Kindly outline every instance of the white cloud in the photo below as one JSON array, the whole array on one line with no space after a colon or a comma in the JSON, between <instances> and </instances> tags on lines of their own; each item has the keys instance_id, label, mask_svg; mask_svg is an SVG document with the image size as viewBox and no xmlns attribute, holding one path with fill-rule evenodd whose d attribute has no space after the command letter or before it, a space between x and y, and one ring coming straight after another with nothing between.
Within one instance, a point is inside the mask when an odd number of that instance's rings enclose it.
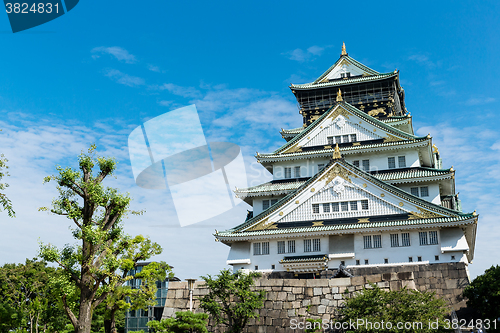
<instances>
[{"instance_id":1,"label":"white cloud","mask_svg":"<svg viewBox=\"0 0 500 333\"><path fill-rule=\"evenodd\" d=\"M165 83L165 84L157 86L151 86L152 89L161 90L159 91L165 90L175 95L188 98L197 98L201 96L201 94L196 88L192 87L185 87L170 83Z\"/></svg>"},{"instance_id":2,"label":"white cloud","mask_svg":"<svg viewBox=\"0 0 500 333\"><path fill-rule=\"evenodd\" d=\"M496 99L491 97L480 98L476 97L472 97L467 100L463 103L470 106L481 105L492 103L496 101Z\"/></svg>"},{"instance_id":3,"label":"white cloud","mask_svg":"<svg viewBox=\"0 0 500 333\"><path fill-rule=\"evenodd\" d=\"M160 73L161 71L161 69L157 66L150 64L148 64L148 70L155 72L156 72Z\"/></svg>"},{"instance_id":4,"label":"white cloud","mask_svg":"<svg viewBox=\"0 0 500 333\"><path fill-rule=\"evenodd\" d=\"M294 50L284 53L283 54L287 56L290 60L293 60L301 62L312 60L317 56L320 56L323 52L325 48L323 47L315 46L311 46L305 50L298 48Z\"/></svg>"},{"instance_id":5,"label":"white cloud","mask_svg":"<svg viewBox=\"0 0 500 333\"><path fill-rule=\"evenodd\" d=\"M93 53L92 58L96 59L100 57L99 54L107 54L111 55L121 62L124 62L130 64L136 63L137 61L136 57L132 54L130 54L126 49L119 47L115 46L113 47L97 47L91 50L91 53Z\"/></svg>"},{"instance_id":6,"label":"white cloud","mask_svg":"<svg viewBox=\"0 0 500 333\"><path fill-rule=\"evenodd\" d=\"M120 84L126 85L131 87L135 87L140 86L145 84L145 80L144 79L139 77L131 76L120 71L115 69L109 69L105 71L105 75L114 81Z\"/></svg>"}]
</instances>

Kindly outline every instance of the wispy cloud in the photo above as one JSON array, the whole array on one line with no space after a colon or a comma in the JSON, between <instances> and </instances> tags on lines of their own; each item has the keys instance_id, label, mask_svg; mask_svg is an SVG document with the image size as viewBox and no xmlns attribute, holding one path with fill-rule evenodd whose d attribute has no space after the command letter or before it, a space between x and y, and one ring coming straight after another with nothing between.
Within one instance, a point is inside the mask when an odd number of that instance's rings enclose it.
<instances>
[{"instance_id":1,"label":"wispy cloud","mask_svg":"<svg viewBox=\"0 0 500 333\"><path fill-rule=\"evenodd\" d=\"M136 63L137 61L136 57L132 54L129 53L126 49L119 47L115 46L111 47L105 47L101 46L103 47L98 47L91 49L92 57L95 59L99 58L101 54L108 54L116 58L117 60L130 64Z\"/></svg>"},{"instance_id":2,"label":"wispy cloud","mask_svg":"<svg viewBox=\"0 0 500 333\"><path fill-rule=\"evenodd\" d=\"M442 62L438 61L435 61L431 60L429 56L424 54L418 53L420 54L409 55L408 59L416 62L427 67L429 69L433 69L440 66Z\"/></svg>"},{"instance_id":3,"label":"wispy cloud","mask_svg":"<svg viewBox=\"0 0 500 333\"><path fill-rule=\"evenodd\" d=\"M145 80L144 79L139 77L131 76L120 71L115 69L109 69L105 71L105 76L109 77L109 78L118 83L121 84L131 87L135 87L140 86L145 84Z\"/></svg>"},{"instance_id":4,"label":"wispy cloud","mask_svg":"<svg viewBox=\"0 0 500 333\"><path fill-rule=\"evenodd\" d=\"M321 55L325 49L324 47L316 46L311 46L305 50L298 48L294 50L283 53L286 56L291 60L302 62L313 60L317 57Z\"/></svg>"},{"instance_id":5,"label":"wispy cloud","mask_svg":"<svg viewBox=\"0 0 500 333\"><path fill-rule=\"evenodd\" d=\"M472 97L470 98L463 103L470 106L482 105L492 103L496 101L496 99L492 97L480 98L476 97Z\"/></svg>"},{"instance_id":6,"label":"wispy cloud","mask_svg":"<svg viewBox=\"0 0 500 333\"><path fill-rule=\"evenodd\" d=\"M181 86L171 83L165 83L162 85L151 86L152 89L161 91L165 90L175 95L188 98L198 98L202 96L199 90L193 87L185 87Z\"/></svg>"},{"instance_id":7,"label":"wispy cloud","mask_svg":"<svg viewBox=\"0 0 500 333\"><path fill-rule=\"evenodd\" d=\"M148 65L148 70L155 72L161 73L162 72L160 68L158 68L160 67L155 65L149 64Z\"/></svg>"}]
</instances>

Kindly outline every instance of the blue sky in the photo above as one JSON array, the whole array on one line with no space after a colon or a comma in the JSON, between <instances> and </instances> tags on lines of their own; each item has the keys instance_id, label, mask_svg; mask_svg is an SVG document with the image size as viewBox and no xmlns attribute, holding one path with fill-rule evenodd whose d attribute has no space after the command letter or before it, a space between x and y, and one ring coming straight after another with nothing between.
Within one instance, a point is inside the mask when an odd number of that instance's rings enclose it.
<instances>
[{"instance_id":1,"label":"blue sky","mask_svg":"<svg viewBox=\"0 0 500 333\"><path fill-rule=\"evenodd\" d=\"M172 2L152 0L145 3L128 1L122 2L82 1L69 13L51 22L24 32L12 34L6 14L0 15L0 37L2 41L0 88L0 149L10 161L9 194L18 217L10 220L5 213L0 214L0 263L17 262L36 256L38 239L60 245L71 242L67 220L36 211L38 207L48 205L56 194L52 184L41 185L43 177L54 172L55 165L73 165L80 151L93 142L97 143L101 153L116 156L119 161L118 178L109 184L131 193L134 198L133 208L147 210L142 218L132 217L125 221L127 233L148 235L163 246L165 252L158 258L172 264L178 277L185 278L215 273L225 266L228 247L214 242L212 233L241 223L249 207L244 205L197 225L179 228L168 192L152 192L135 187L127 151L127 136L141 123L173 109L195 103L199 111L204 131L210 141L228 141L240 145L247 163L250 181L259 182L269 176L253 163L254 151L267 152L282 145L279 129L301 126L301 117L287 84L311 82L338 59L343 40L351 57L380 72L400 70L401 83L406 92L406 106L414 117L414 128L419 135L431 133L447 167L453 165L457 172L457 186L465 212L476 210L480 215L474 264L470 266L471 275L476 276L498 261L500 228L498 223L500 194L499 76L499 3L494 1L471 1L367 2L347 3L290 1L284 2Z\"/></svg>"}]
</instances>

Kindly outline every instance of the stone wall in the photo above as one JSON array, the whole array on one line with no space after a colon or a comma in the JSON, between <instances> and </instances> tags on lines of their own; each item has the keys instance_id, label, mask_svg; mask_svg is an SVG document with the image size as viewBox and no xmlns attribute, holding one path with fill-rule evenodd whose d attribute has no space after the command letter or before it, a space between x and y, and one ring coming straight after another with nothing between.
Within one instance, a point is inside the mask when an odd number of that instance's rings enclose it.
<instances>
[{"instance_id":1,"label":"stone wall","mask_svg":"<svg viewBox=\"0 0 500 333\"><path fill-rule=\"evenodd\" d=\"M263 277L255 281L254 290L265 290L268 296L263 308L259 310L260 319L251 319L246 327L246 332L297 332L290 328L290 320L303 321L307 318L319 318L329 320L334 316L335 309L342 306L344 302L344 293L346 289L350 293L370 287L370 283L374 283L384 290L398 290L404 287L418 290L435 291L438 296L447 300L460 317L466 309L465 301L461 296L464 288L469 284L469 280L466 268L463 263L447 263L442 264L381 267L370 267L353 269L354 277L346 278L293 279ZM164 311L163 318L171 317L178 311L184 311L189 310L189 292L187 288L187 282L170 282ZM203 287L203 281L196 281L193 293L193 307L196 312L201 312L197 298L208 293L208 289ZM209 332L224 332L224 327L214 327L214 322L209 320Z\"/></svg>"}]
</instances>

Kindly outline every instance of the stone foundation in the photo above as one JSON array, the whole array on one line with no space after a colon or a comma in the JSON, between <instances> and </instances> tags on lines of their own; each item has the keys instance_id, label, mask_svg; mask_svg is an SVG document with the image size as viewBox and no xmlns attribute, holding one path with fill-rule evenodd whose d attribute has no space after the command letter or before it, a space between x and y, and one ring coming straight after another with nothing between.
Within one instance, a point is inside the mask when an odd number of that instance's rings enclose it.
<instances>
[{"instance_id":1,"label":"stone foundation","mask_svg":"<svg viewBox=\"0 0 500 333\"><path fill-rule=\"evenodd\" d=\"M464 263L445 263L441 264L369 267L351 268L354 277L346 278L328 278L328 272L321 274L323 278L313 279L297 279L275 278L277 274L269 274L255 281L254 290L266 290L268 299L264 302L264 307L259 310L260 319L251 319L247 325L246 332L297 332L290 328L290 321L294 319L301 322L308 318L333 319L336 308L340 307L344 304L345 290L351 294L366 287L370 288L370 283L374 283L382 289L391 290L399 290L404 287L424 291L434 291L440 297L448 301L451 308L457 312L458 317L462 318L466 311L466 305L462 295L463 290L469 283L468 273ZM189 311L189 292L187 288L187 282L170 282L163 317L167 318L173 316L176 311ZM193 307L195 312L201 312L197 298L208 293L208 289L203 287L204 281L196 281L193 293ZM209 332L224 332L224 326L214 327L214 322L210 318L209 325Z\"/></svg>"}]
</instances>

